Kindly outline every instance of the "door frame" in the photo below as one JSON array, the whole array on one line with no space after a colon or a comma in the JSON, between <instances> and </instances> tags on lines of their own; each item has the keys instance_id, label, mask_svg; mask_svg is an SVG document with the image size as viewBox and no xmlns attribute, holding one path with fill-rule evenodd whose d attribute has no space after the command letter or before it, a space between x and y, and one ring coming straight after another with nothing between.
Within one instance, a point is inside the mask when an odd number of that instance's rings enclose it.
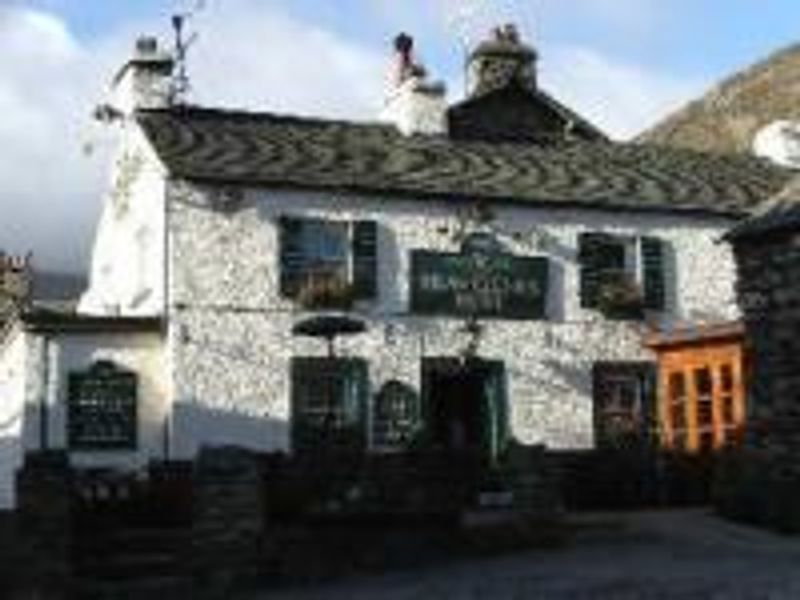
<instances>
[{"instance_id":1,"label":"door frame","mask_svg":"<svg viewBox=\"0 0 800 600\"><path fill-rule=\"evenodd\" d=\"M489 446L485 453L490 462L494 462L510 438L509 401L507 390L507 369L504 361L477 357L464 361L458 357L448 356L434 356L432 357L423 357L420 364L421 380L421 401L420 414L423 421L423 429L429 434L433 411L431 377L433 373L449 372L454 373L466 368L472 368L485 369L487 379L494 376L499 387L496 391L499 405L494 407L498 411L497 422L498 426L493 439L489 440ZM483 428L491 427L484 418Z\"/></svg>"}]
</instances>

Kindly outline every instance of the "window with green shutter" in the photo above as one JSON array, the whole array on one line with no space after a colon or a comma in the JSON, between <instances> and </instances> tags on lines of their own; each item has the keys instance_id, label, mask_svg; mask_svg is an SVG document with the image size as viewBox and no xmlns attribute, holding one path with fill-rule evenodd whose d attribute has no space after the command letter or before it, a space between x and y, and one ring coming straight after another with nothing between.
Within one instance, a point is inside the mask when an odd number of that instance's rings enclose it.
<instances>
[{"instance_id":1,"label":"window with green shutter","mask_svg":"<svg viewBox=\"0 0 800 600\"><path fill-rule=\"evenodd\" d=\"M368 394L368 369L366 361L360 359L321 357L296 357L291 360L291 385L292 413L291 422L292 448L295 453L304 453L331 450L363 450L366 445L366 409Z\"/></svg>"},{"instance_id":2,"label":"window with green shutter","mask_svg":"<svg viewBox=\"0 0 800 600\"><path fill-rule=\"evenodd\" d=\"M359 221L355 222L283 217L280 221L280 291L283 296L294 299L307 308L349 308L354 300L372 299L377 297L377 248L378 244L377 225L371 221Z\"/></svg>"},{"instance_id":3,"label":"window with green shutter","mask_svg":"<svg viewBox=\"0 0 800 600\"><path fill-rule=\"evenodd\" d=\"M580 280L580 292L581 308L600 308L603 287L607 282L625 272L626 268L626 253L625 244L622 239L608 234L590 232L581 234L579 240Z\"/></svg>"},{"instance_id":4,"label":"window with green shutter","mask_svg":"<svg viewBox=\"0 0 800 600\"><path fill-rule=\"evenodd\" d=\"M597 309L610 318L640 318L645 310L665 310L666 283L664 264L665 246L662 240L652 237L620 236L597 232L585 232L579 236L580 292L581 307Z\"/></svg>"}]
</instances>

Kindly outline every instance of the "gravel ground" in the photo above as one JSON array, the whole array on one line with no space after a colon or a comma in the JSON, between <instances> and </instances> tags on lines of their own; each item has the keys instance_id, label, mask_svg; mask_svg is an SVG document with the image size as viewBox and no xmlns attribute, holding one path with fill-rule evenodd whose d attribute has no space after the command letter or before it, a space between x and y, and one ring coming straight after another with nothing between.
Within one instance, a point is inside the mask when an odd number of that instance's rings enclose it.
<instances>
[{"instance_id":1,"label":"gravel ground","mask_svg":"<svg viewBox=\"0 0 800 600\"><path fill-rule=\"evenodd\" d=\"M465 561L441 567L350 579L322 586L293 588L259 594L247 600L291 599L296 600L476 600L480 599L503 600L539 599L546 600L659 600L663 599L720 600L800 600L800 539L787 538L722 521L702 510L683 510L616 514L595 514L575 516L571 520L575 533L567 546L554 550L533 551L495 558Z\"/></svg>"}]
</instances>

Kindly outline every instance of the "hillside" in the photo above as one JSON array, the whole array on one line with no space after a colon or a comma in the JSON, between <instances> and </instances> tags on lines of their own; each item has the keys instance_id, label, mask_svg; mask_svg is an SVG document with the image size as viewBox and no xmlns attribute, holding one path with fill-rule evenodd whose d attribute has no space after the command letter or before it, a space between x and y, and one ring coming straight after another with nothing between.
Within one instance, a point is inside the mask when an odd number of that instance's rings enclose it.
<instances>
[{"instance_id":1,"label":"hillside","mask_svg":"<svg viewBox=\"0 0 800 600\"><path fill-rule=\"evenodd\" d=\"M725 153L749 153L753 137L764 126L779 119L800 119L800 43L781 50L750 67L724 80L699 99L695 100L638 136L635 141L682 147L702 151Z\"/></svg>"}]
</instances>

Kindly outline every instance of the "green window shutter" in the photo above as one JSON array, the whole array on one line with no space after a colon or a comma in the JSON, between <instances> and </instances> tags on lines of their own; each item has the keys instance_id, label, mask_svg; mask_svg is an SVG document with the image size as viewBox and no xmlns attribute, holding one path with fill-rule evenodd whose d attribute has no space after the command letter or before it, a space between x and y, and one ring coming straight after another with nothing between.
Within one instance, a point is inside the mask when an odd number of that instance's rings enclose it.
<instances>
[{"instance_id":1,"label":"green window shutter","mask_svg":"<svg viewBox=\"0 0 800 600\"><path fill-rule=\"evenodd\" d=\"M502 363L491 363L491 372L484 382L486 422L484 446L493 464L505 450L509 440L509 431L507 397L505 368Z\"/></svg>"},{"instance_id":2,"label":"green window shutter","mask_svg":"<svg viewBox=\"0 0 800 600\"><path fill-rule=\"evenodd\" d=\"M540 263L541 275L540 273L539 280L543 285L543 289L540 298L540 302L537 307L538 317L542 319L548 319L548 301L550 294L551 265L549 259L543 258Z\"/></svg>"},{"instance_id":3,"label":"green window shutter","mask_svg":"<svg viewBox=\"0 0 800 600\"><path fill-rule=\"evenodd\" d=\"M599 291L603 282L604 273L610 270L622 270L625 266L625 246L609 234L592 232L579 234L580 289L580 304L582 308L596 308L598 304Z\"/></svg>"},{"instance_id":4,"label":"green window shutter","mask_svg":"<svg viewBox=\"0 0 800 600\"><path fill-rule=\"evenodd\" d=\"M643 288L645 307L652 310L663 310L665 306L665 281L664 258L664 245L662 241L656 238L644 237L640 239L640 254L642 259L643 279Z\"/></svg>"},{"instance_id":5,"label":"green window shutter","mask_svg":"<svg viewBox=\"0 0 800 600\"><path fill-rule=\"evenodd\" d=\"M297 295L302 279L305 260L302 243L302 220L282 216L279 220L279 241L280 249L279 254L280 258L279 275L280 294L285 297L293 297Z\"/></svg>"},{"instance_id":6,"label":"green window shutter","mask_svg":"<svg viewBox=\"0 0 800 600\"><path fill-rule=\"evenodd\" d=\"M353 294L356 299L375 299L378 294L378 287L377 276L378 272L377 257L378 242L377 225L374 221L358 221L353 224L353 250L352 254L353 266Z\"/></svg>"}]
</instances>

